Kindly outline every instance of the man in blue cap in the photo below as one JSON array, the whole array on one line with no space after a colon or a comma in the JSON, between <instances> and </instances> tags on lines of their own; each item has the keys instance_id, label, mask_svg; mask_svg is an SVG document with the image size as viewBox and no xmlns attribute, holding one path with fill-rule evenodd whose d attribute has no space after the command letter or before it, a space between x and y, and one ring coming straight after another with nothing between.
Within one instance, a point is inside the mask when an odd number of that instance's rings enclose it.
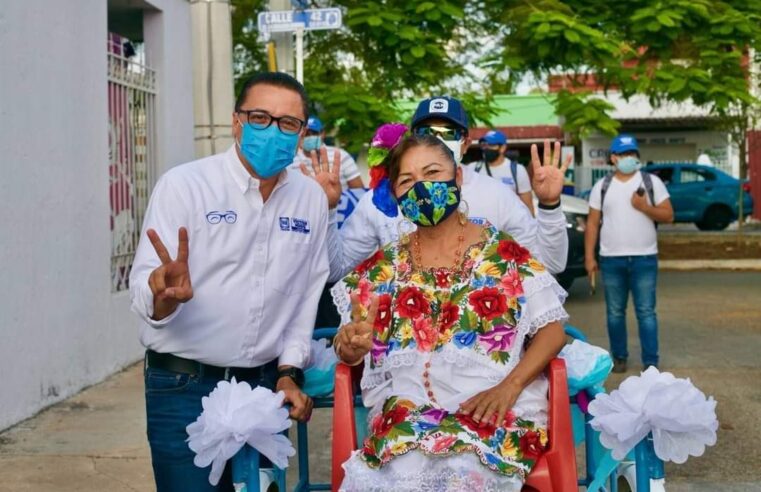
<instances>
[{"instance_id":1,"label":"man in blue cap","mask_svg":"<svg viewBox=\"0 0 761 492\"><path fill-rule=\"evenodd\" d=\"M607 326L614 363L613 372L626 372L628 357L626 323L626 309L630 290L638 322L643 367L657 366L659 361L658 346L658 325L655 309L658 262L656 223L673 222L673 211L665 185L657 176L641 171L639 147L635 137L628 134L621 134L613 139L610 148L610 159L616 170L593 185L590 197L590 207L585 235L585 264L590 278L594 278L597 270L601 269L605 291ZM600 239L599 266L595 256L598 234Z\"/></svg>"},{"instance_id":2,"label":"man in blue cap","mask_svg":"<svg viewBox=\"0 0 761 492\"><path fill-rule=\"evenodd\" d=\"M350 154L339 148L325 145L325 132L324 125L318 117L310 116L307 121L306 132L291 166L309 174L313 174L313 168L311 156L313 152L317 159L320 159L320 149L326 148L329 167L334 161L336 151L340 156L340 179L342 190L349 188L363 188L364 186L357 164Z\"/></svg>"},{"instance_id":3,"label":"man in blue cap","mask_svg":"<svg viewBox=\"0 0 761 492\"><path fill-rule=\"evenodd\" d=\"M532 214L534 214L531 184L526 168L515 161L506 158L507 144L507 136L499 130L489 130L479 141L484 159L475 164L475 171L494 178L513 188Z\"/></svg>"},{"instance_id":4,"label":"man in blue cap","mask_svg":"<svg viewBox=\"0 0 761 492\"><path fill-rule=\"evenodd\" d=\"M540 163L536 148L532 148L535 168L535 190L540 200L540 212L535 220L513 191L507 192L500 182L463 167L462 201L469 219L475 223L490 223L500 230L506 232L542 260L550 273L559 273L565 269L568 247L565 216L560 208L560 197L566 164L559 165L560 149L558 144L553 155L546 141L544 165ZM373 205L374 190L370 190L362 198L339 232L334 219L330 219L328 239L331 270L329 281L337 281L385 244L399 240L404 233L408 233L401 214L390 218ZM435 135L445 143L459 163L470 142L468 134L468 117L459 100L446 96L424 99L419 105L412 119L412 131L419 135ZM326 185L330 181L323 178L321 184L329 195L335 194L334 186Z\"/></svg>"}]
</instances>

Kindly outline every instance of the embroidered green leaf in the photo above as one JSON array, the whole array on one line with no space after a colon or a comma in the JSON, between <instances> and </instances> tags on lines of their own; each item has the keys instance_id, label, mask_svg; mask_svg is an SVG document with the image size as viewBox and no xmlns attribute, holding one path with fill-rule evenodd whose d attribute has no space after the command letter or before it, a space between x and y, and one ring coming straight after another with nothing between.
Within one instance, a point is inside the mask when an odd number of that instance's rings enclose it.
<instances>
[{"instance_id":1,"label":"embroidered green leaf","mask_svg":"<svg viewBox=\"0 0 761 492\"><path fill-rule=\"evenodd\" d=\"M418 219L421 225L425 226L429 226L433 225L423 214L419 215Z\"/></svg>"},{"instance_id":2,"label":"embroidered green leaf","mask_svg":"<svg viewBox=\"0 0 761 492\"><path fill-rule=\"evenodd\" d=\"M456 202L457 204L457 198L455 194L456 193L451 192L448 194L447 203L449 205L454 205Z\"/></svg>"},{"instance_id":3,"label":"embroidered green leaf","mask_svg":"<svg viewBox=\"0 0 761 492\"><path fill-rule=\"evenodd\" d=\"M434 223L438 223L441 218L443 217L445 210L444 208L438 208L438 207L434 209L433 217L433 221Z\"/></svg>"},{"instance_id":4,"label":"embroidered green leaf","mask_svg":"<svg viewBox=\"0 0 761 492\"><path fill-rule=\"evenodd\" d=\"M395 440L402 436L411 436L415 434L411 423L405 421L395 426L389 431L387 435L387 439L391 440Z\"/></svg>"},{"instance_id":5,"label":"embroidered green leaf","mask_svg":"<svg viewBox=\"0 0 761 492\"><path fill-rule=\"evenodd\" d=\"M496 362L502 364L506 364L510 357L508 352L503 352L495 351L490 354L490 358Z\"/></svg>"},{"instance_id":6,"label":"embroidered green leaf","mask_svg":"<svg viewBox=\"0 0 761 492\"><path fill-rule=\"evenodd\" d=\"M459 304L468 290L467 285L462 287L453 289L451 293L450 300L451 304Z\"/></svg>"}]
</instances>

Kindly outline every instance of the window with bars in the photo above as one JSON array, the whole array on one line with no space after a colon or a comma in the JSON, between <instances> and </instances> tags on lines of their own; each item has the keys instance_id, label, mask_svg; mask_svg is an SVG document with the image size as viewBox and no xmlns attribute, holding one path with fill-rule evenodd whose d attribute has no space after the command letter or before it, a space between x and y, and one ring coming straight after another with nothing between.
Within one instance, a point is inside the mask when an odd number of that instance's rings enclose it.
<instances>
[{"instance_id":1,"label":"window with bars","mask_svg":"<svg viewBox=\"0 0 761 492\"><path fill-rule=\"evenodd\" d=\"M155 181L157 152L156 143L156 71L147 65L143 51L136 50L129 40L115 33L110 33L108 40L108 101L109 123L109 172L110 224L112 236L111 269L111 291L116 292L127 290L130 272L151 190Z\"/></svg>"}]
</instances>

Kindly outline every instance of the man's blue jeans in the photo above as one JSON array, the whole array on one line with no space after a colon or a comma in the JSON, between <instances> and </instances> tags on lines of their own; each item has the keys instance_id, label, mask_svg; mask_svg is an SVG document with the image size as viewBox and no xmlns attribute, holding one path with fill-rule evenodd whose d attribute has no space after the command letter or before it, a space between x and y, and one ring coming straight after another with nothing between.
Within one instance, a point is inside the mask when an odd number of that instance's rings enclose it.
<instances>
[{"instance_id":1,"label":"man's blue jeans","mask_svg":"<svg viewBox=\"0 0 761 492\"><path fill-rule=\"evenodd\" d=\"M195 421L203 410L201 401L202 397L207 396L217 385L218 379L199 376L192 376L156 368L147 367L144 374L147 423L147 431L157 492L202 492L233 491L230 468L227 467L218 486L211 486L208 479L210 467L202 469L193 464L194 453L188 448L186 426ZM277 374L276 365L272 365L272 370L266 370L260 381L246 381L253 386L260 385L274 390Z\"/></svg>"},{"instance_id":2,"label":"man's blue jeans","mask_svg":"<svg viewBox=\"0 0 761 492\"><path fill-rule=\"evenodd\" d=\"M655 309L658 262L656 255L643 255L639 256L600 257L600 262L606 302L607 326L612 355L615 359L628 359L626 323L626 311L629 292L631 292L639 328L639 335L642 352L642 362L645 366L658 364L658 323Z\"/></svg>"}]
</instances>

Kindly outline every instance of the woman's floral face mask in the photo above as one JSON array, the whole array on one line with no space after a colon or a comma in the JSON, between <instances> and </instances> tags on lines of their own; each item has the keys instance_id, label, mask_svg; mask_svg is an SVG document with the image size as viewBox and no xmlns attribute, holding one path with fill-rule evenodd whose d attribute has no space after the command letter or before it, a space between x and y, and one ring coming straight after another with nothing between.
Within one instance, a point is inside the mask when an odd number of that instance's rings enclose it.
<instances>
[{"instance_id":1,"label":"woman's floral face mask","mask_svg":"<svg viewBox=\"0 0 761 492\"><path fill-rule=\"evenodd\" d=\"M458 209L460 201L460 192L455 179L447 181L419 181L411 188L398 198L399 205L403 215L409 220L419 226L432 226L437 225Z\"/></svg>"}]
</instances>

